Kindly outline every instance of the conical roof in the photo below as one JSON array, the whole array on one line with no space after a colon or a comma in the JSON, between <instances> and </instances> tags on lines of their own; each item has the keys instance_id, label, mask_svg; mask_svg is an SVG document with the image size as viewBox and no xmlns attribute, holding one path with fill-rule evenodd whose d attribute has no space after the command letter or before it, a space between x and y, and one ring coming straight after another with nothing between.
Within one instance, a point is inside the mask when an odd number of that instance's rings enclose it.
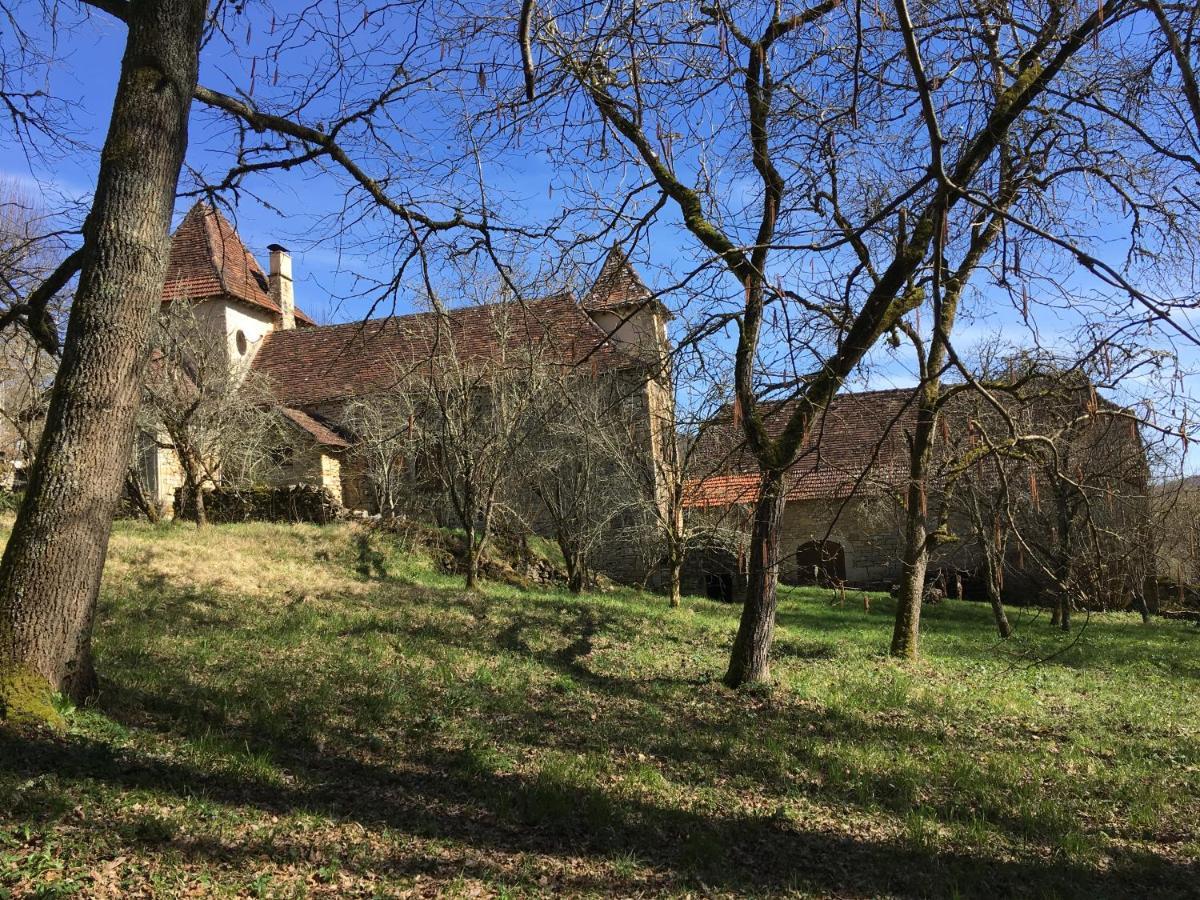
<instances>
[{"instance_id":1,"label":"conical roof","mask_svg":"<svg viewBox=\"0 0 1200 900\"><path fill-rule=\"evenodd\" d=\"M208 202L200 201L191 208L173 235L168 270L162 294L163 302L185 299L198 300L219 297L228 297L278 315L282 312L269 293L267 276L234 228L221 212ZM297 308L296 319L308 324L313 321Z\"/></svg>"},{"instance_id":2,"label":"conical roof","mask_svg":"<svg viewBox=\"0 0 1200 900\"><path fill-rule=\"evenodd\" d=\"M634 305L643 304L651 300L653 295L643 282L619 247L614 246L610 251L595 281L583 301L583 307L590 310L614 309Z\"/></svg>"}]
</instances>

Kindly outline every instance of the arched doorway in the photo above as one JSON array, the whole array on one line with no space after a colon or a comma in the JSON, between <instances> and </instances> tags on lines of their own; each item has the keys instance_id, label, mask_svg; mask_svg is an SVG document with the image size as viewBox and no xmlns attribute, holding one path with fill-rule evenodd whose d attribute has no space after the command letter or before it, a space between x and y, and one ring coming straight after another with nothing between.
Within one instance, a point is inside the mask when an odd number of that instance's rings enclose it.
<instances>
[{"instance_id":1,"label":"arched doorway","mask_svg":"<svg viewBox=\"0 0 1200 900\"><path fill-rule=\"evenodd\" d=\"M728 551L716 549L710 549L703 554L701 567L704 579L705 594L710 599L728 603L735 602L735 575L739 569L736 557Z\"/></svg>"},{"instance_id":2,"label":"arched doorway","mask_svg":"<svg viewBox=\"0 0 1200 900\"><path fill-rule=\"evenodd\" d=\"M796 552L797 584L827 586L844 583L846 579L845 551L842 545L833 541L808 541L800 545Z\"/></svg>"}]
</instances>

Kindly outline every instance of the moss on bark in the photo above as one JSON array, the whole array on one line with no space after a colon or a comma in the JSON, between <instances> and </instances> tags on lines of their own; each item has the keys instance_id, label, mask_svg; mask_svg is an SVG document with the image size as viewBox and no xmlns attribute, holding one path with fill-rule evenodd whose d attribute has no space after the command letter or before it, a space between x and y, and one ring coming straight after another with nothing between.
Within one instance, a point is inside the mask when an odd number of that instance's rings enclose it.
<instances>
[{"instance_id":1,"label":"moss on bark","mask_svg":"<svg viewBox=\"0 0 1200 900\"><path fill-rule=\"evenodd\" d=\"M17 664L0 671L0 721L20 727L35 726L45 726L60 731L65 728L65 719L54 706L52 688L45 678L31 668Z\"/></svg>"}]
</instances>

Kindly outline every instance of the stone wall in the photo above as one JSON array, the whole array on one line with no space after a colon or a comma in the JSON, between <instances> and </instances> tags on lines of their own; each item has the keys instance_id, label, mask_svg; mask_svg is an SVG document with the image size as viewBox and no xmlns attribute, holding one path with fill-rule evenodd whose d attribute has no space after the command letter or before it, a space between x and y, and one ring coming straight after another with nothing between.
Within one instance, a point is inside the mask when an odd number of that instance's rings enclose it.
<instances>
[{"instance_id":1,"label":"stone wall","mask_svg":"<svg viewBox=\"0 0 1200 900\"><path fill-rule=\"evenodd\" d=\"M287 447L276 449L282 455L264 471L262 479L264 484L272 487L296 484L307 484L326 488L338 503L343 503L343 490L340 459L328 449L318 444L306 435L296 431L294 440Z\"/></svg>"},{"instance_id":2,"label":"stone wall","mask_svg":"<svg viewBox=\"0 0 1200 900\"><path fill-rule=\"evenodd\" d=\"M902 546L902 526L894 501L886 497L866 497L847 500L809 500L789 502L785 508L781 529L781 579L793 582L805 580L797 565L797 550L803 543L829 541L839 545L844 552L846 581L853 585L886 587L899 578Z\"/></svg>"}]
</instances>

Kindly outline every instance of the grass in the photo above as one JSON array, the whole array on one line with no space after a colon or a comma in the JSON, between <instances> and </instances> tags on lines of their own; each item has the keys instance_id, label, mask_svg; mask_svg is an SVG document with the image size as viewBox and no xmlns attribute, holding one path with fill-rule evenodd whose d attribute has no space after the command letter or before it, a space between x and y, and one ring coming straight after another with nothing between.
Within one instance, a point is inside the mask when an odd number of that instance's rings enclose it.
<instances>
[{"instance_id":1,"label":"grass","mask_svg":"<svg viewBox=\"0 0 1200 900\"><path fill-rule=\"evenodd\" d=\"M103 689L94 706L63 710L71 726L66 736L0 734L0 896L261 896L775 894L858 896L1196 896L1200 879L1200 631L1183 625L1095 615L1081 633L1065 639L1032 613L1014 611L1017 638L998 646L984 605L951 602L926 610L923 663L899 666L884 657L892 608L886 598L834 607L820 590L788 590L780 606L772 689L734 693L719 685L737 609L694 598L670 611L659 597L628 591L581 597L491 585L474 595L381 537L353 527L221 526L205 530L120 523L113 538L94 640Z\"/></svg>"}]
</instances>

